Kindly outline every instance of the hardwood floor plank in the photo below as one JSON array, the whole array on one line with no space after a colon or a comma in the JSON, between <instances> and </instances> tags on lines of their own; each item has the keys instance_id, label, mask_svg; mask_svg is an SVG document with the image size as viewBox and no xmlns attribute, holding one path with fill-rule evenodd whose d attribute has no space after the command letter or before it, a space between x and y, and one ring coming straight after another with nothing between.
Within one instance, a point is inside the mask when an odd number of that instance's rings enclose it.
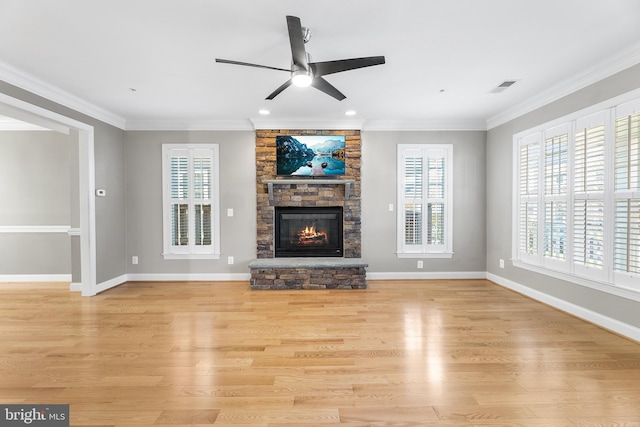
<instances>
[{"instance_id":1,"label":"hardwood floor plank","mask_svg":"<svg viewBox=\"0 0 640 427\"><path fill-rule=\"evenodd\" d=\"M640 426L640 345L484 280L395 281L371 281L367 290L251 291L247 282L131 282L87 299L58 284L0 286L0 403L70 403L71 425L136 426L168 425L259 426L456 426Z\"/></svg>"},{"instance_id":2,"label":"hardwood floor plank","mask_svg":"<svg viewBox=\"0 0 640 427\"><path fill-rule=\"evenodd\" d=\"M164 425L179 425L181 424L186 425L201 424L205 425L214 423L220 410L175 410L163 411L155 422L155 424Z\"/></svg>"},{"instance_id":3,"label":"hardwood floor plank","mask_svg":"<svg viewBox=\"0 0 640 427\"><path fill-rule=\"evenodd\" d=\"M507 404L493 406L481 405L467 406L461 405L439 406L434 407L435 412L440 420L471 422L479 420L494 420L499 419L518 420L523 419L536 418L536 415L524 405L512 405Z\"/></svg>"},{"instance_id":4,"label":"hardwood floor plank","mask_svg":"<svg viewBox=\"0 0 640 427\"><path fill-rule=\"evenodd\" d=\"M401 420L404 426L407 423L434 423L440 421L432 407L428 406L424 407L406 407L382 408L374 406L369 407L349 408L343 408L339 410L341 422L345 423L354 422L381 423L393 424Z\"/></svg>"},{"instance_id":5,"label":"hardwood floor plank","mask_svg":"<svg viewBox=\"0 0 640 427\"><path fill-rule=\"evenodd\" d=\"M293 408L289 409L265 411L248 407L241 409L225 409L221 410L215 424L221 424L226 423L230 424L243 423L253 425L263 424L271 426L276 425L279 423L291 425L325 425L325 423L340 423L340 418L338 409Z\"/></svg>"}]
</instances>

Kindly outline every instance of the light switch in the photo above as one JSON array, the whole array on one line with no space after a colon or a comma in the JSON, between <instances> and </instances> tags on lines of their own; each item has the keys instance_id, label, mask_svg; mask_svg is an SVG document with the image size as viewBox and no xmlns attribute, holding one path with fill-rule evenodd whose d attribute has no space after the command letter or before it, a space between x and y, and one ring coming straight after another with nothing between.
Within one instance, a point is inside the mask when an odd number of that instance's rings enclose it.
<instances>
[{"instance_id":1,"label":"light switch","mask_svg":"<svg viewBox=\"0 0 640 427\"><path fill-rule=\"evenodd\" d=\"M388 208L389 212L393 212L394 210L394 206L393 204L389 204Z\"/></svg>"},{"instance_id":2,"label":"light switch","mask_svg":"<svg viewBox=\"0 0 640 427\"><path fill-rule=\"evenodd\" d=\"M234 215L234 210L232 208L228 208L230 209L227 209L227 216L229 217L233 217Z\"/></svg>"}]
</instances>

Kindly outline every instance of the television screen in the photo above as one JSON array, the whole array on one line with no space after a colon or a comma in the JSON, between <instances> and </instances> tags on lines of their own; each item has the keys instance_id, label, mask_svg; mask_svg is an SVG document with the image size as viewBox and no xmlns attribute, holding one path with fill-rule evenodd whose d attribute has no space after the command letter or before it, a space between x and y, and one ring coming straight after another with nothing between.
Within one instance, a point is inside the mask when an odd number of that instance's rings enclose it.
<instances>
[{"instance_id":1,"label":"television screen","mask_svg":"<svg viewBox=\"0 0 640 427\"><path fill-rule=\"evenodd\" d=\"M276 136L276 160L278 176L312 176L345 175L345 136L341 135L286 135L284 136Z\"/></svg>"}]
</instances>

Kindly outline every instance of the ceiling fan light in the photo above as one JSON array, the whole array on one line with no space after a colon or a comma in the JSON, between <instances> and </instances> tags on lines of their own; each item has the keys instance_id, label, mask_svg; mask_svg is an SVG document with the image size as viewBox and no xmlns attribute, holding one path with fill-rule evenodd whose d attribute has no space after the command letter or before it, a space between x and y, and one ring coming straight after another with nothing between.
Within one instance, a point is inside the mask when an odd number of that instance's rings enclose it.
<instances>
[{"instance_id":1,"label":"ceiling fan light","mask_svg":"<svg viewBox=\"0 0 640 427\"><path fill-rule=\"evenodd\" d=\"M311 85L313 79L310 73L303 70L299 70L292 73L292 82L295 86L302 87L307 87Z\"/></svg>"}]
</instances>

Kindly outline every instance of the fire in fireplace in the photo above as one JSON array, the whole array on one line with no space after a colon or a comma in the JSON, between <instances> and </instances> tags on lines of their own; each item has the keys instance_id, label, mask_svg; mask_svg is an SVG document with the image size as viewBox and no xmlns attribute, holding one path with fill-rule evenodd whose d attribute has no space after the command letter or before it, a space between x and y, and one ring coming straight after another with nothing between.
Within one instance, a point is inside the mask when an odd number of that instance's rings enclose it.
<instances>
[{"instance_id":1,"label":"fire in fireplace","mask_svg":"<svg viewBox=\"0 0 640 427\"><path fill-rule=\"evenodd\" d=\"M343 214L342 207L275 207L275 257L343 257Z\"/></svg>"}]
</instances>

